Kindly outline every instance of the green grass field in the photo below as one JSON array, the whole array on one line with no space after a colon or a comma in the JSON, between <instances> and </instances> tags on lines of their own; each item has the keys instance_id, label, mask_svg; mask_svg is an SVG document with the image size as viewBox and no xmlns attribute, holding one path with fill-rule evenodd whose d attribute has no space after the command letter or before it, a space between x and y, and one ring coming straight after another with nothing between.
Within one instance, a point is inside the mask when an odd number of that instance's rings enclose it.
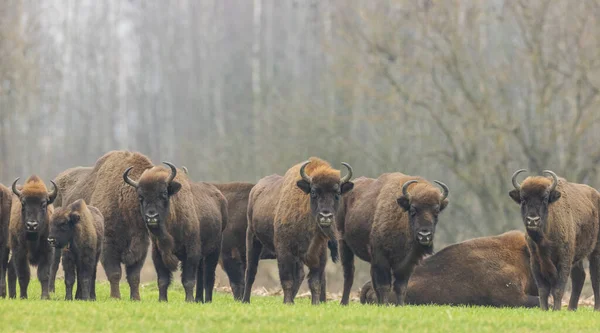
<instances>
[{"instance_id":1,"label":"green grass field","mask_svg":"<svg viewBox=\"0 0 600 333\"><path fill-rule=\"evenodd\" d=\"M600 328L600 313L595 313L589 308L582 308L577 312L543 312L538 309L499 309L476 307L409 306L400 308L394 307L365 306L355 303L343 308L336 302L329 302L320 306L311 306L307 298L298 299L294 306L283 306L281 297L253 297L252 304L243 304L233 301L231 294L218 293L212 304L186 304L183 300L183 291L176 281L169 294L170 303L158 303L158 290L154 284L147 285L141 290L142 302L121 301L109 299L109 287L107 283L99 283L97 287L98 302L64 301L64 281L57 280L57 292L50 301L39 301L40 290L38 281L32 281L29 290L30 300L0 300L0 332L82 332L101 331L150 332L154 331L233 332L336 332L340 331L363 332L395 332L399 331L424 332L529 332L537 331L552 332L598 332ZM128 295L128 286L121 283L123 295Z\"/></svg>"}]
</instances>

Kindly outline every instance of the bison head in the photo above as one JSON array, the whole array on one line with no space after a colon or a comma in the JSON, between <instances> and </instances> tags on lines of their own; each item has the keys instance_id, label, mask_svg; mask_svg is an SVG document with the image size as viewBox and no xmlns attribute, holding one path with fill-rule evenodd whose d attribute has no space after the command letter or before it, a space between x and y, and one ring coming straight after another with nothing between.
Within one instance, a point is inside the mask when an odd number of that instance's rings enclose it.
<instances>
[{"instance_id":1,"label":"bison head","mask_svg":"<svg viewBox=\"0 0 600 333\"><path fill-rule=\"evenodd\" d=\"M84 200L80 199L67 207L62 207L57 209L52 216L49 223L50 227L48 239L48 243L52 246L58 248L62 248L69 245L73 239L76 226L81 221L80 208L83 203L84 205Z\"/></svg>"},{"instance_id":2,"label":"bison head","mask_svg":"<svg viewBox=\"0 0 600 333\"><path fill-rule=\"evenodd\" d=\"M558 178L556 174L548 169L542 172L552 178L542 177L529 177L520 185L516 179L519 174L527 171L524 169L516 171L512 177L512 182L514 189L509 192L510 197L521 206L521 215L527 231L531 231L536 232L542 230L547 220L548 210L548 206L559 199L562 194L556 189L558 184Z\"/></svg>"},{"instance_id":3,"label":"bison head","mask_svg":"<svg viewBox=\"0 0 600 333\"><path fill-rule=\"evenodd\" d=\"M52 180L53 190L49 193L41 179L34 175L28 178L28 179L20 191L17 187L17 183L20 178L16 178L12 185L12 191L19 198L21 205L21 219L29 238L36 238L39 231L44 229L48 221L47 206L51 204L57 198L58 190L56 185Z\"/></svg>"},{"instance_id":4,"label":"bison head","mask_svg":"<svg viewBox=\"0 0 600 333\"><path fill-rule=\"evenodd\" d=\"M172 164L168 162L162 162L170 167L170 172L166 172L163 167L154 167L143 172L138 183L129 177L129 173L133 167L128 168L123 174L123 178L126 183L135 188L138 195L141 211L143 217L147 226L152 229L157 228L164 224L169 215L170 207L170 197L174 195L180 190L182 185L174 179L177 173L176 167Z\"/></svg>"},{"instance_id":5,"label":"bison head","mask_svg":"<svg viewBox=\"0 0 600 333\"><path fill-rule=\"evenodd\" d=\"M418 183L418 180L409 180L402 185L402 195L397 200L398 205L407 212L412 233L419 244L428 247L432 247L435 230L438 220L438 215L447 207L448 203L447 197L449 192L448 186L438 180L433 181L442 188L442 192L428 183ZM411 184L415 184L411 194L408 192L408 188Z\"/></svg>"},{"instance_id":6,"label":"bison head","mask_svg":"<svg viewBox=\"0 0 600 333\"><path fill-rule=\"evenodd\" d=\"M305 193L310 195L310 205L311 213L322 227L329 227L335 220L339 205L341 196L347 193L353 189L354 185L350 180L352 176L352 169L350 165L346 163L342 163L348 170L348 174L341 179L338 174L333 178L330 173L316 173L311 176L306 175L305 167L311 162L307 161L302 164L300 171L301 179L297 181L297 186Z\"/></svg>"}]
</instances>

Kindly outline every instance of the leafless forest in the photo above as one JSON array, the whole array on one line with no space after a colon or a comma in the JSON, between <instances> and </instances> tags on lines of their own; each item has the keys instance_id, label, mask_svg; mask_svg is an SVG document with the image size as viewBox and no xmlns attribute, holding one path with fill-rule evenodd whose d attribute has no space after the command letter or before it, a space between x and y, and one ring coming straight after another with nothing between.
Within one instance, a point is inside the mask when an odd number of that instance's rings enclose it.
<instances>
[{"instance_id":1,"label":"leafless forest","mask_svg":"<svg viewBox=\"0 0 600 333\"><path fill-rule=\"evenodd\" d=\"M440 220L436 246L522 227L516 206L508 196L511 173L522 166L535 173L548 168L570 180L600 187L600 0L531 0L455 1L407 0L184 0L178 1L64 0L49 1L5 0L0 3L0 181L5 184L35 173L49 180L68 167L93 164L100 155L112 149L130 149L149 155L156 163L165 160L188 167L194 180L221 181L254 181L273 173L284 173L288 167L315 154L339 167L342 160L351 164L357 176L375 177L384 172L399 171L445 182L450 188L450 204Z\"/></svg>"}]
</instances>

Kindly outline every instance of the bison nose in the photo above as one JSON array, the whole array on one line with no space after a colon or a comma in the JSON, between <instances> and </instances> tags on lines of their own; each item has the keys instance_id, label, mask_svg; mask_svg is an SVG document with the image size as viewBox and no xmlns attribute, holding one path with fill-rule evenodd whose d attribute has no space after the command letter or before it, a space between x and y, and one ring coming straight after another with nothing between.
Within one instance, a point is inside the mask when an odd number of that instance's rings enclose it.
<instances>
[{"instance_id":1,"label":"bison nose","mask_svg":"<svg viewBox=\"0 0 600 333\"><path fill-rule=\"evenodd\" d=\"M333 213L329 212L320 212L318 218L320 224L325 225L330 225L333 221Z\"/></svg>"},{"instance_id":2,"label":"bison nose","mask_svg":"<svg viewBox=\"0 0 600 333\"><path fill-rule=\"evenodd\" d=\"M50 237L47 239L50 246L55 246L56 244L56 239L52 237Z\"/></svg>"},{"instance_id":3,"label":"bison nose","mask_svg":"<svg viewBox=\"0 0 600 333\"><path fill-rule=\"evenodd\" d=\"M526 222L528 227L537 227L540 223L540 217L538 216L533 216L535 217L529 216L525 219L527 220Z\"/></svg>"},{"instance_id":4,"label":"bison nose","mask_svg":"<svg viewBox=\"0 0 600 333\"><path fill-rule=\"evenodd\" d=\"M147 224L151 225L155 225L158 224L158 217L160 215L156 212L153 211L146 213L145 216Z\"/></svg>"},{"instance_id":5,"label":"bison nose","mask_svg":"<svg viewBox=\"0 0 600 333\"><path fill-rule=\"evenodd\" d=\"M29 221L27 222L26 223L26 229L29 231L34 231L38 228L39 224L38 222L34 221Z\"/></svg>"},{"instance_id":6,"label":"bison nose","mask_svg":"<svg viewBox=\"0 0 600 333\"><path fill-rule=\"evenodd\" d=\"M421 230L417 232L417 240L423 245L429 245L432 243L433 237L433 233L429 230Z\"/></svg>"}]
</instances>

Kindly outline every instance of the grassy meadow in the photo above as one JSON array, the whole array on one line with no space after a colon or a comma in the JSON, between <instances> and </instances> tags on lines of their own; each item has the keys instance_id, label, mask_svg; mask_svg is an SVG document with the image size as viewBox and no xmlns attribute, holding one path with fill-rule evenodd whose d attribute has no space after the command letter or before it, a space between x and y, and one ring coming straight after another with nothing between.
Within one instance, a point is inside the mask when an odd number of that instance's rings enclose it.
<instances>
[{"instance_id":1,"label":"grassy meadow","mask_svg":"<svg viewBox=\"0 0 600 333\"><path fill-rule=\"evenodd\" d=\"M590 307L582 307L575 313L566 311L545 313L538 309L499 309L479 307L414 306L394 307L364 306L355 302L347 307L341 307L336 300L316 307L311 305L307 298L299 298L294 306L283 305L281 296L254 296L250 305L233 301L231 294L217 293L213 304L186 304L183 300L183 291L177 281L170 290L168 303L158 303L158 291L154 283L145 285L141 290L142 302L109 299L109 285L105 281L97 285L98 300L94 302L64 301L64 282L57 279L57 292L50 301L39 300L40 289L38 281L32 281L29 292L30 300L0 300L0 325L2 332L87 332L98 331L149 332L160 331L181 332L337 332L341 331L356 332L464 332L598 332L600 328L600 313L594 313ZM122 283L122 294L128 296L128 286Z\"/></svg>"}]
</instances>

